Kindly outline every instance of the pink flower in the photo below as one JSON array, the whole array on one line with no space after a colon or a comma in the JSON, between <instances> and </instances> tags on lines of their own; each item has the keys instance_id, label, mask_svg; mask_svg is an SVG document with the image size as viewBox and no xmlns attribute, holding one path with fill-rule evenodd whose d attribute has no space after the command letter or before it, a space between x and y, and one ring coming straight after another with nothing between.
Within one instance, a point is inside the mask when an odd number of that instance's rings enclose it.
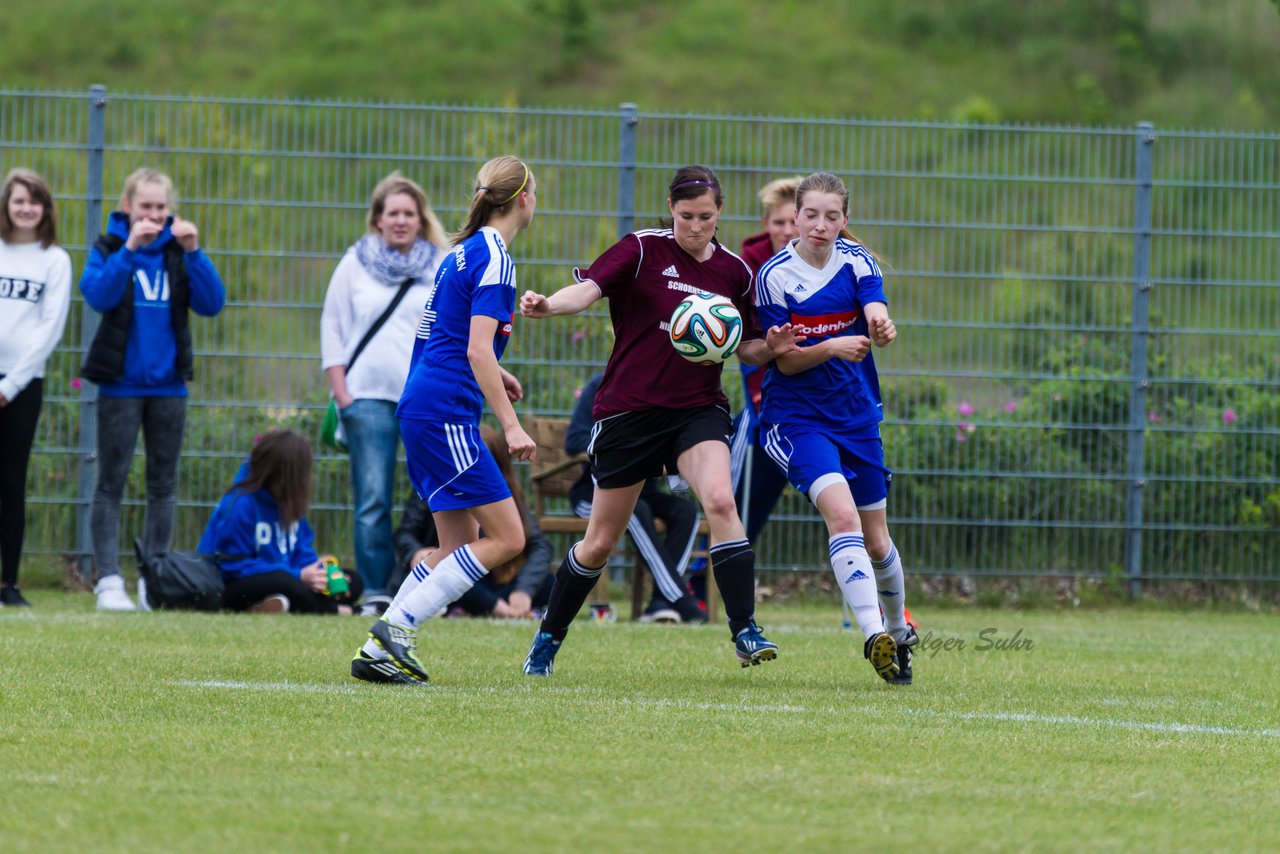
<instances>
[{"instance_id":1,"label":"pink flower","mask_svg":"<svg viewBox=\"0 0 1280 854\"><path fill-rule=\"evenodd\" d=\"M1009 413L1013 413L1017 410L1018 406L1017 401L1013 400L1008 400L1004 406L1005 411Z\"/></svg>"},{"instance_id":2,"label":"pink flower","mask_svg":"<svg viewBox=\"0 0 1280 854\"><path fill-rule=\"evenodd\" d=\"M1238 420L1238 413L1232 408L1227 408L1223 413L1222 418L1224 425L1230 426Z\"/></svg>"},{"instance_id":3,"label":"pink flower","mask_svg":"<svg viewBox=\"0 0 1280 854\"><path fill-rule=\"evenodd\" d=\"M83 386L81 379L77 378L73 378L70 383L72 388L77 391L81 390Z\"/></svg>"},{"instance_id":4,"label":"pink flower","mask_svg":"<svg viewBox=\"0 0 1280 854\"><path fill-rule=\"evenodd\" d=\"M968 417L974 414L975 408L967 401L961 401L958 407L959 414L963 417Z\"/></svg>"},{"instance_id":5,"label":"pink flower","mask_svg":"<svg viewBox=\"0 0 1280 854\"><path fill-rule=\"evenodd\" d=\"M255 434L253 438L253 443L256 444L260 442L262 438L262 434Z\"/></svg>"},{"instance_id":6,"label":"pink flower","mask_svg":"<svg viewBox=\"0 0 1280 854\"><path fill-rule=\"evenodd\" d=\"M965 442L966 438L965 433L959 431L955 434L954 438L957 443L961 443Z\"/></svg>"},{"instance_id":7,"label":"pink flower","mask_svg":"<svg viewBox=\"0 0 1280 854\"><path fill-rule=\"evenodd\" d=\"M579 399L582 394L582 389L583 388L579 387L574 390L574 395L575 399Z\"/></svg>"},{"instance_id":8,"label":"pink flower","mask_svg":"<svg viewBox=\"0 0 1280 854\"><path fill-rule=\"evenodd\" d=\"M1162 420L1161 416L1156 411L1150 411L1147 415L1148 421L1151 423L1160 423Z\"/></svg>"},{"instance_id":9,"label":"pink flower","mask_svg":"<svg viewBox=\"0 0 1280 854\"><path fill-rule=\"evenodd\" d=\"M1061 393L1055 393L1052 397L1053 401L1057 402L1061 402L1062 398Z\"/></svg>"},{"instance_id":10,"label":"pink flower","mask_svg":"<svg viewBox=\"0 0 1280 854\"><path fill-rule=\"evenodd\" d=\"M586 335L585 329L579 329L574 332L571 337L572 343L578 343L585 339Z\"/></svg>"}]
</instances>

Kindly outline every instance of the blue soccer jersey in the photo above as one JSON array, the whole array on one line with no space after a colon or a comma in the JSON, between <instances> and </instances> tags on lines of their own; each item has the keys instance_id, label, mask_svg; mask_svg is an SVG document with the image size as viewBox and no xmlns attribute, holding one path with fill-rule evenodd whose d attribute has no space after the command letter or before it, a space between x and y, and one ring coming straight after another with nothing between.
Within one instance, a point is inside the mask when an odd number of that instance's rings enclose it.
<instances>
[{"instance_id":1,"label":"blue soccer jersey","mask_svg":"<svg viewBox=\"0 0 1280 854\"><path fill-rule=\"evenodd\" d=\"M809 347L834 337L868 335L868 326L861 307L872 302L886 303L881 273L873 256L861 244L842 238L837 241L827 265L819 271L800 258L790 243L760 269L756 283L756 302L761 325L765 328L790 322L795 332L807 336L798 346ZM849 434L876 424L883 418L877 371L870 353L860 363L834 358L797 374L783 375L775 363L770 364L764 382L762 421L768 424L805 424L815 428Z\"/></svg>"},{"instance_id":2,"label":"blue soccer jersey","mask_svg":"<svg viewBox=\"0 0 1280 854\"><path fill-rule=\"evenodd\" d=\"M485 401L467 356L472 316L494 317L499 322L493 343L494 354L500 360L511 334L515 303L516 271L499 231L487 226L452 250L440 267L432 295L428 300L414 342L409 376L396 413L398 418L458 423L479 421Z\"/></svg>"}]
</instances>

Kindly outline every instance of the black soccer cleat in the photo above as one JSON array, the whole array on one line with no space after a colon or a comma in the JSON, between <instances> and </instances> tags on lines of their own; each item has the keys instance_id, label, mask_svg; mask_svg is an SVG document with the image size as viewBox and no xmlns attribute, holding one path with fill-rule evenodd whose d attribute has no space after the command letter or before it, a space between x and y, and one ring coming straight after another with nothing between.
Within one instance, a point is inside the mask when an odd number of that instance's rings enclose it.
<instances>
[{"instance_id":1,"label":"black soccer cleat","mask_svg":"<svg viewBox=\"0 0 1280 854\"><path fill-rule=\"evenodd\" d=\"M892 683L899 673L898 658L898 647L893 637L888 632L881 632L868 638L864 646L864 656L871 664L879 676L886 681Z\"/></svg>"},{"instance_id":2,"label":"black soccer cleat","mask_svg":"<svg viewBox=\"0 0 1280 854\"><path fill-rule=\"evenodd\" d=\"M413 677L403 672L390 659L377 659L370 656L361 649L353 659L351 665L351 674L354 679L367 682L383 684L396 684L422 686L429 686L428 682Z\"/></svg>"},{"instance_id":3,"label":"black soccer cleat","mask_svg":"<svg viewBox=\"0 0 1280 854\"><path fill-rule=\"evenodd\" d=\"M369 632L370 637L389 655L391 660L398 669L407 675L421 682L429 682L428 674L416 653L416 629L390 623L385 615L374 622Z\"/></svg>"},{"instance_id":4,"label":"black soccer cleat","mask_svg":"<svg viewBox=\"0 0 1280 854\"><path fill-rule=\"evenodd\" d=\"M912 649L917 643L919 639L914 628L909 623L905 629L897 629L890 632L897 644L897 656L898 674L890 682L897 685L912 685L912 671L911 660L913 656Z\"/></svg>"}]
</instances>

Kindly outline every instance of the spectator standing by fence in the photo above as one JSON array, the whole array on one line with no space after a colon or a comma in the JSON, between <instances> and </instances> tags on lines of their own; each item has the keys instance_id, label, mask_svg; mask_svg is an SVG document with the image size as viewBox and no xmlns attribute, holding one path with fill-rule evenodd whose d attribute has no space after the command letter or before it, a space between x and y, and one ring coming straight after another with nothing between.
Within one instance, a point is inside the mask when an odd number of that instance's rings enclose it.
<instances>
[{"instance_id":1,"label":"spectator standing by fence","mask_svg":"<svg viewBox=\"0 0 1280 854\"><path fill-rule=\"evenodd\" d=\"M63 334L70 298L71 262L66 252L57 244L57 221L55 204L47 184L36 172L15 168L6 175L0 195L0 606L30 606L16 585L24 541L27 470L43 398L43 378L46 361Z\"/></svg>"},{"instance_id":2,"label":"spectator standing by fence","mask_svg":"<svg viewBox=\"0 0 1280 854\"><path fill-rule=\"evenodd\" d=\"M201 249L201 236L195 224L176 215L172 180L166 174L143 167L127 177L118 210L110 214L107 230L92 247L79 286L89 306L104 315L82 366L80 375L98 384L97 482L91 509L91 532L97 577L97 608L104 610L135 610L119 568L120 507L140 428L143 434L146 470L146 515L142 545L149 555L170 549L175 519L177 476L185 424L188 384L193 377L193 349L188 315L216 316L225 304L225 288L211 260Z\"/></svg>"}]
</instances>

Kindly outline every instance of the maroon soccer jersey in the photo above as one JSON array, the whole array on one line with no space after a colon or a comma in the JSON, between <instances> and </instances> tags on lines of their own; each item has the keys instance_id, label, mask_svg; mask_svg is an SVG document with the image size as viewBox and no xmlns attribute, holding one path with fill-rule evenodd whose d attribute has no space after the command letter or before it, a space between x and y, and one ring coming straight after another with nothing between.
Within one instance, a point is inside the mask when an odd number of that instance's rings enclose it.
<instances>
[{"instance_id":1,"label":"maroon soccer jersey","mask_svg":"<svg viewBox=\"0 0 1280 854\"><path fill-rule=\"evenodd\" d=\"M596 259L585 274L575 270L580 279L592 279L608 299L615 340L594 405L593 416L598 420L619 414L658 407L688 409L712 405L729 406L721 386L722 365L697 365L681 357L671 345L668 333L669 320L677 305L690 293L709 292L730 298L744 319L744 338L759 337L751 291L751 272L741 258L717 243L709 259L700 263L679 246L670 229L653 229L630 233Z\"/></svg>"}]
</instances>

